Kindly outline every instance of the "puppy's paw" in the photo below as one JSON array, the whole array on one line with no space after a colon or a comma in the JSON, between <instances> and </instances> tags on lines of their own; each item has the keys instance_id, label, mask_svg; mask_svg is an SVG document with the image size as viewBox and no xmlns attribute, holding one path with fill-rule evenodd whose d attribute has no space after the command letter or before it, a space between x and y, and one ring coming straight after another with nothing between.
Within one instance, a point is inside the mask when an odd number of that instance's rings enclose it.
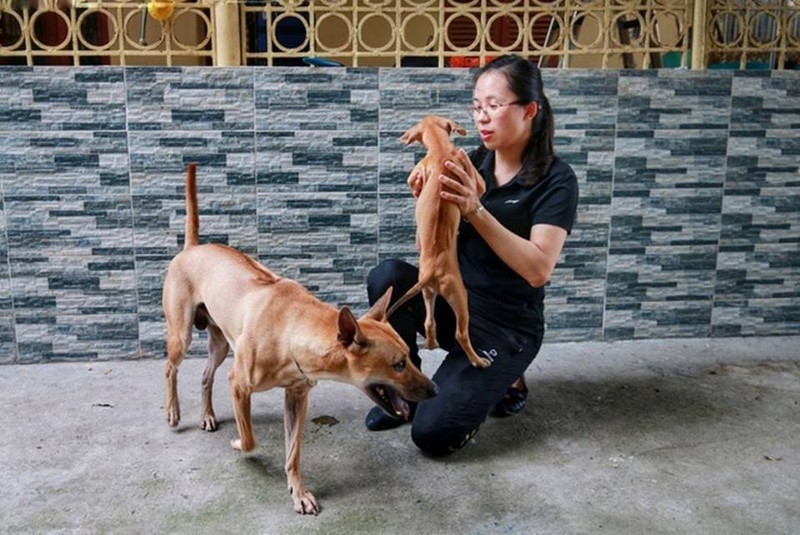
<instances>
[{"instance_id":1,"label":"puppy's paw","mask_svg":"<svg viewBox=\"0 0 800 535\"><path fill-rule=\"evenodd\" d=\"M435 326L425 326L425 334L424 349L435 349L439 347L437 339L436 329Z\"/></svg>"},{"instance_id":2,"label":"puppy's paw","mask_svg":"<svg viewBox=\"0 0 800 535\"><path fill-rule=\"evenodd\" d=\"M296 493L292 490L292 497L294 509L298 514L311 514L316 515L320 512L320 507L315 497L309 491L304 491L301 493Z\"/></svg>"},{"instance_id":3,"label":"puppy's paw","mask_svg":"<svg viewBox=\"0 0 800 535\"><path fill-rule=\"evenodd\" d=\"M424 344L424 348L430 350L437 349L439 346L438 342L435 337L430 338L426 337Z\"/></svg>"},{"instance_id":4,"label":"puppy's paw","mask_svg":"<svg viewBox=\"0 0 800 535\"><path fill-rule=\"evenodd\" d=\"M492 363L490 359L482 358L478 357L477 359L470 359L470 363L475 367L478 368L485 368L490 367Z\"/></svg>"},{"instance_id":5,"label":"puppy's paw","mask_svg":"<svg viewBox=\"0 0 800 535\"><path fill-rule=\"evenodd\" d=\"M242 451L241 439L234 439L230 441L230 445L233 449L238 451Z\"/></svg>"}]
</instances>

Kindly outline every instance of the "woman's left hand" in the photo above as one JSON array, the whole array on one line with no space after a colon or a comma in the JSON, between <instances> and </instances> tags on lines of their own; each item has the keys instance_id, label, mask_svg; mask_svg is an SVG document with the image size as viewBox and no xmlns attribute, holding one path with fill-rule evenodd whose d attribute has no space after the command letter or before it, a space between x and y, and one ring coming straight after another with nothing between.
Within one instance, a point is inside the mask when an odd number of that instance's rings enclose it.
<instances>
[{"instance_id":1,"label":"woman's left hand","mask_svg":"<svg viewBox=\"0 0 800 535\"><path fill-rule=\"evenodd\" d=\"M463 217L476 211L481 206L478 188L478 181L480 177L477 171L470 161L464 149L458 149L456 161L448 160L445 165L455 178L451 178L444 175L439 175L439 180L445 187L440 194L442 198L457 205Z\"/></svg>"}]
</instances>

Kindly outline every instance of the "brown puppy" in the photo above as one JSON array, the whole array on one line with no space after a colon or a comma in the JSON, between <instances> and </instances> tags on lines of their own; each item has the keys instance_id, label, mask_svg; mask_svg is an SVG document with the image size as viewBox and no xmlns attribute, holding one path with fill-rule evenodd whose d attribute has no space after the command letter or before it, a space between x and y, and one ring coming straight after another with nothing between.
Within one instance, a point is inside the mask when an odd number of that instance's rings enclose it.
<instances>
[{"instance_id":1,"label":"brown puppy","mask_svg":"<svg viewBox=\"0 0 800 535\"><path fill-rule=\"evenodd\" d=\"M186 179L186 237L184 249L170 263L163 289L163 307L167 326L166 413L169 426L176 426L180 419L177 385L178 367L190 345L193 326L208 330L208 360L203 376L203 429L214 431L218 427L212 405L212 388L215 372L226 357L230 348L234 349L234 362L229 377L239 438L230 442L233 449L250 452L255 446L251 420L251 393L277 387L285 388L285 412L286 474L295 510L299 513L318 513L320 507L313 495L305 489L300 470L300 448L309 392L319 379L330 379L351 384L362 391L386 411L408 418L408 406L403 400L419 401L435 396L438 387L415 367L409 358L409 349L385 319L390 296L389 291L358 321L346 306L338 310L318 300L300 284L276 275L250 257L229 247L217 244L198 245L198 216L196 194L196 167L190 163Z\"/></svg>"},{"instance_id":2,"label":"brown puppy","mask_svg":"<svg viewBox=\"0 0 800 535\"><path fill-rule=\"evenodd\" d=\"M466 290L463 283L457 259L456 238L461 214L457 206L441 198L442 185L438 177L442 174L453 177L444 164L446 160L457 161L457 150L450 140L450 132L466 135L466 130L452 120L439 116L427 115L399 139L406 144L418 141L427 148L427 154L414 168L408 178L408 183L412 188L417 176L421 176L423 182L416 206L417 242L419 250L419 281L388 310L388 316L422 290L426 313L425 326L425 348L437 347L433 306L436 295L440 295L447 300L457 317L456 339L465 352L471 364L477 367L486 367L490 365L490 361L477 355L469 339L469 315ZM478 194L485 192L485 184L481 178L478 183Z\"/></svg>"}]
</instances>

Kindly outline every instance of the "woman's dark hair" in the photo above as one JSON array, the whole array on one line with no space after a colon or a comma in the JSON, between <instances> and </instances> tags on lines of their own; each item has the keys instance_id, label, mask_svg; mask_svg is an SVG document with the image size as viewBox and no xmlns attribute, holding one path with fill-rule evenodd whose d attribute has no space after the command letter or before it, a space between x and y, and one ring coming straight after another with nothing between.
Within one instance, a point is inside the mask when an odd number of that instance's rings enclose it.
<instances>
[{"instance_id":1,"label":"woman's dark hair","mask_svg":"<svg viewBox=\"0 0 800 535\"><path fill-rule=\"evenodd\" d=\"M535 101L538 105L538 111L531 128L531 136L523 154L523 170L520 175L521 181L526 184L533 184L546 174L554 157L553 143L554 131L554 121L552 111L548 100L544 93L540 69L527 60L517 55L503 55L483 67L475 74L474 83L484 74L491 71L498 71L504 75L512 92L516 95L517 101L521 106Z\"/></svg>"}]
</instances>

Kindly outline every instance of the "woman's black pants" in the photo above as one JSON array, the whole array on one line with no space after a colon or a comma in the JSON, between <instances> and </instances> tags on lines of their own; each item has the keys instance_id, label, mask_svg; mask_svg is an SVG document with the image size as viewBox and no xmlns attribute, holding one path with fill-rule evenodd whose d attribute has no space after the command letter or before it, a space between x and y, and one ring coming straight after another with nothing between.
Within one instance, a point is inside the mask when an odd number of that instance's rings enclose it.
<instances>
[{"instance_id":1,"label":"woman's black pants","mask_svg":"<svg viewBox=\"0 0 800 535\"><path fill-rule=\"evenodd\" d=\"M453 311L442 297L437 297L434 313L437 327L437 342L448 354L431 379L440 387L437 397L419 403L412 424L412 439L419 448L434 456L446 455L459 449L475 435L493 407L502 399L507 389L518 377L522 376L538 352L542 341L543 323L519 310L481 298L470 292L468 296L470 312L470 337L477 354L492 359L492 365L487 368L476 368L472 366L461 348L455 341L455 317ZM402 260L385 260L372 270L368 277L368 297L371 305L381 297L389 287L393 287L392 301L397 300L418 281L418 269ZM409 346L411 359L417 367L421 368L421 360L418 354L417 335L424 333L425 310L422 295L418 294L389 318L390 323Z\"/></svg>"}]
</instances>

